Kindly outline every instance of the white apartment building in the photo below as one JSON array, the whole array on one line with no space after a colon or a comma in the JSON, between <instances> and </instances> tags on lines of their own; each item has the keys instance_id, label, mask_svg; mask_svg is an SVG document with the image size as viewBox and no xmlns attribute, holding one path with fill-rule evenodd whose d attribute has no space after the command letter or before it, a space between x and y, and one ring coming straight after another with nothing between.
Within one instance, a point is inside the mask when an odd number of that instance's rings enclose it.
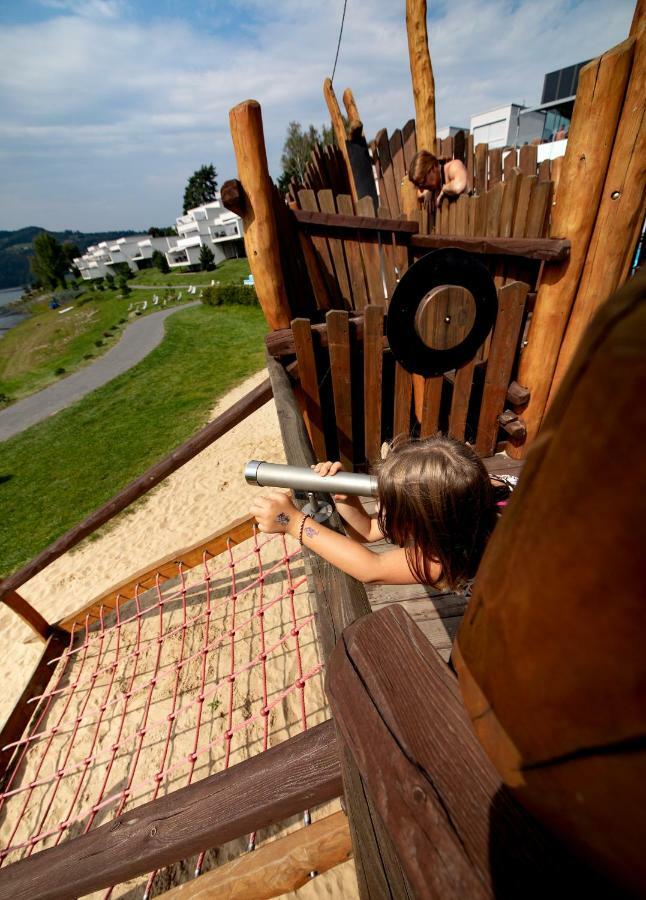
<instances>
[{"instance_id":1,"label":"white apartment building","mask_svg":"<svg viewBox=\"0 0 646 900\"><path fill-rule=\"evenodd\" d=\"M127 263L132 272L149 267L154 250L164 253L170 267L199 266L201 246L208 246L214 254L216 264L228 258L244 256L243 231L242 218L222 207L219 192L214 201L191 210L176 219L177 236L154 238L146 234L123 237L111 242L102 242L89 248L83 256L73 261L86 281L117 273L119 263Z\"/></svg>"},{"instance_id":2,"label":"white apartment building","mask_svg":"<svg viewBox=\"0 0 646 900\"><path fill-rule=\"evenodd\" d=\"M525 115L520 113L526 108L519 104L508 104L470 117L470 127L475 146L480 143L488 143L490 148L518 146L540 139L543 132L544 119L542 115L529 111Z\"/></svg>"}]
</instances>

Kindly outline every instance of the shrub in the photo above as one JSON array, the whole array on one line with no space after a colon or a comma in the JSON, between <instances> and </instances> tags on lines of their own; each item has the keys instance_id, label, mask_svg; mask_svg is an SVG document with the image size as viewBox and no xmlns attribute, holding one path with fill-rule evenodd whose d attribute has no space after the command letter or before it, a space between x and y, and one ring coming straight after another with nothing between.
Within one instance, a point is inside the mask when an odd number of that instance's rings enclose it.
<instances>
[{"instance_id":1,"label":"shrub","mask_svg":"<svg viewBox=\"0 0 646 900\"><path fill-rule=\"evenodd\" d=\"M158 250L154 250L151 258L152 266L156 267L160 272L164 273L168 273L170 269L165 255Z\"/></svg>"},{"instance_id":2,"label":"shrub","mask_svg":"<svg viewBox=\"0 0 646 900\"><path fill-rule=\"evenodd\" d=\"M99 339L94 342L94 343L96 347L100 347L103 346L103 340Z\"/></svg>"},{"instance_id":3,"label":"shrub","mask_svg":"<svg viewBox=\"0 0 646 900\"><path fill-rule=\"evenodd\" d=\"M0 406L4 406L10 404L12 401L12 397L2 392L0 392Z\"/></svg>"},{"instance_id":4,"label":"shrub","mask_svg":"<svg viewBox=\"0 0 646 900\"><path fill-rule=\"evenodd\" d=\"M87 353L83 355L83 359L86 360L92 359L93 358L93 354L91 353Z\"/></svg>"},{"instance_id":5,"label":"shrub","mask_svg":"<svg viewBox=\"0 0 646 900\"><path fill-rule=\"evenodd\" d=\"M121 318L118 323L119 325L126 324L127 320L123 318Z\"/></svg>"},{"instance_id":6,"label":"shrub","mask_svg":"<svg viewBox=\"0 0 646 900\"><path fill-rule=\"evenodd\" d=\"M223 285L219 286L206 286L202 292L202 302L207 305L215 306L228 305L242 305L249 306L256 305L258 301L255 290L252 286L240 285Z\"/></svg>"},{"instance_id":7,"label":"shrub","mask_svg":"<svg viewBox=\"0 0 646 900\"><path fill-rule=\"evenodd\" d=\"M111 335L110 331L104 331L103 333L103 337L108 338L112 337L112 333Z\"/></svg>"},{"instance_id":8,"label":"shrub","mask_svg":"<svg viewBox=\"0 0 646 900\"><path fill-rule=\"evenodd\" d=\"M111 273L110 273L106 275L106 281L110 289L114 289L115 283L115 279L113 274Z\"/></svg>"},{"instance_id":9,"label":"shrub","mask_svg":"<svg viewBox=\"0 0 646 900\"><path fill-rule=\"evenodd\" d=\"M54 370L54 374L57 375L65 374L66 370L64 367L59 366Z\"/></svg>"}]
</instances>

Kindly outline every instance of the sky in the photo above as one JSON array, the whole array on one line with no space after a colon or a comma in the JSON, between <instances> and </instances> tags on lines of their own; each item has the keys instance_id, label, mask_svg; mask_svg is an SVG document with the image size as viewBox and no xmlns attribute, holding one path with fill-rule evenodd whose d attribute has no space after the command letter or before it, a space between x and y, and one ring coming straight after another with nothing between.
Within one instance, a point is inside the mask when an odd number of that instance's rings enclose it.
<instances>
[{"instance_id":1,"label":"sky","mask_svg":"<svg viewBox=\"0 0 646 900\"><path fill-rule=\"evenodd\" d=\"M237 173L228 124L229 109L251 97L261 103L270 170L277 178L286 129L291 120L319 125L328 119L321 84L332 71L344 0L5 0L0 0L0 230L37 225L53 230L73 229L84 231L137 229L174 224L188 176L203 163L214 163L220 184ZM438 125L468 125L470 116L508 102L539 103L544 73L597 55L627 37L635 3L630 0L429 0L429 38L435 78ZM405 0L349 0L334 86L339 100L345 87L351 86L369 139L383 126L392 131L414 115L405 26Z\"/></svg>"}]
</instances>

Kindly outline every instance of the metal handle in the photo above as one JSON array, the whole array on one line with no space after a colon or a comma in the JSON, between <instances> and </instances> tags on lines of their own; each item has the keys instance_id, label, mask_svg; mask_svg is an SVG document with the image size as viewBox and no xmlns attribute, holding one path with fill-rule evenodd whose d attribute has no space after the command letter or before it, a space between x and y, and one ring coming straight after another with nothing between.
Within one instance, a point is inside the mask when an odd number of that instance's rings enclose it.
<instances>
[{"instance_id":1,"label":"metal handle","mask_svg":"<svg viewBox=\"0 0 646 900\"><path fill-rule=\"evenodd\" d=\"M307 493L336 493L367 497L376 497L378 485L377 477L366 474L340 472L331 476L320 476L309 468L251 460L244 467L244 477L248 483L260 486L283 487Z\"/></svg>"}]
</instances>

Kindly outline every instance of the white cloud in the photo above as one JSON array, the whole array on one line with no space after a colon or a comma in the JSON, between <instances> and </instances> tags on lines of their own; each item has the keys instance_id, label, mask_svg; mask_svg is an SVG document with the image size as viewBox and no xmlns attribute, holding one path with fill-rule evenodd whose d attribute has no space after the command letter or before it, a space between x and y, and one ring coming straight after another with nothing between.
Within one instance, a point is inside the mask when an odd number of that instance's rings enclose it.
<instances>
[{"instance_id":1,"label":"white cloud","mask_svg":"<svg viewBox=\"0 0 646 900\"><path fill-rule=\"evenodd\" d=\"M48 226L96 228L132 224L133 228L171 221L177 212L183 183L196 166L212 159L223 179L236 173L228 125L228 110L248 96L261 101L270 166L277 175L282 143L289 120L320 124L327 119L321 84L332 68L342 8L341 0L320 5L300 0L239 0L228 14L222 3L204 0L196 10L203 28L186 20L184 6L175 19L151 16L143 23L120 0L45 0L63 14L31 25L6 26L0 36L0 151L4 171L1 228L36 223ZM470 115L504 102L539 101L544 72L593 56L624 37L631 21L632 0L608 4L606 0L524 0L458 0L440 7L433 3L429 33L438 97L438 123L467 124ZM339 99L345 86L352 86L369 137L381 127L397 128L413 115L403 0L350 0L335 83Z\"/></svg>"}]
</instances>

